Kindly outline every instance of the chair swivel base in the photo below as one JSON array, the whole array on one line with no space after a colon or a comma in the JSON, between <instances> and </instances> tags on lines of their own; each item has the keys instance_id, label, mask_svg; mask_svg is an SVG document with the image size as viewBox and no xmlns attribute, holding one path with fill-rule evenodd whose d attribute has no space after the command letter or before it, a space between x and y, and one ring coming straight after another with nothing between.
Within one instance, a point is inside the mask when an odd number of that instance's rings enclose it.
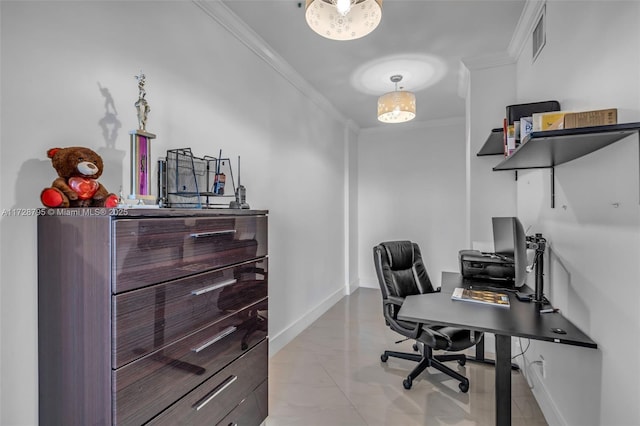
<instances>
[{"instance_id":1,"label":"chair swivel base","mask_svg":"<svg viewBox=\"0 0 640 426\"><path fill-rule=\"evenodd\" d=\"M425 356L417 354L413 354L393 351L385 351L381 356L381 362L387 362L388 357L393 357L418 362L418 365L409 374L403 382L404 388L408 390L412 387L413 380L423 372L427 367L433 367L442 372L460 381L459 388L461 392L466 393L469 388L469 380L465 377L442 363L443 362L455 360L458 361L459 365L464 366L466 362L466 358L464 354L456 355L451 354L447 355L441 355L431 356L430 349Z\"/></svg>"}]
</instances>

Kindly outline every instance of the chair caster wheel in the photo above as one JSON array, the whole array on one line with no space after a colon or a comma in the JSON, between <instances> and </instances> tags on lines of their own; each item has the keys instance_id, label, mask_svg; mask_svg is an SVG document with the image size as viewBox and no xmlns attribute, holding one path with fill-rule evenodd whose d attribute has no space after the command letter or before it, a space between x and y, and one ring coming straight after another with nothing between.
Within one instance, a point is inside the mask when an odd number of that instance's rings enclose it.
<instances>
[{"instance_id":1,"label":"chair caster wheel","mask_svg":"<svg viewBox=\"0 0 640 426\"><path fill-rule=\"evenodd\" d=\"M461 392L466 393L469 389L469 384L463 382L459 384L459 388Z\"/></svg>"},{"instance_id":2,"label":"chair caster wheel","mask_svg":"<svg viewBox=\"0 0 640 426\"><path fill-rule=\"evenodd\" d=\"M387 362L388 358L388 355L384 354L383 353L380 357L381 361L383 362Z\"/></svg>"},{"instance_id":3,"label":"chair caster wheel","mask_svg":"<svg viewBox=\"0 0 640 426\"><path fill-rule=\"evenodd\" d=\"M460 366L464 366L466 363L466 359L460 359L459 358L458 363Z\"/></svg>"},{"instance_id":4,"label":"chair caster wheel","mask_svg":"<svg viewBox=\"0 0 640 426\"><path fill-rule=\"evenodd\" d=\"M404 388L408 390L411 389L412 385L412 379L409 377L403 381L403 384Z\"/></svg>"}]
</instances>

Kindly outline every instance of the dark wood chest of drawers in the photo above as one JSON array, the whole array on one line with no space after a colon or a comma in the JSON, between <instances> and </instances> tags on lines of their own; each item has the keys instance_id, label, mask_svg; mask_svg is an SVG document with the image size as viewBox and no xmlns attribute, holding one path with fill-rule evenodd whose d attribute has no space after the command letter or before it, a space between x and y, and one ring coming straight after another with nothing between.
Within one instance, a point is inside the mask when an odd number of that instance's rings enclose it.
<instances>
[{"instance_id":1,"label":"dark wood chest of drawers","mask_svg":"<svg viewBox=\"0 0 640 426\"><path fill-rule=\"evenodd\" d=\"M38 218L38 266L39 420L41 425L194 425L239 424L258 425L267 417L268 361L268 286L267 215L266 211L148 209L113 210L105 209L66 209Z\"/></svg>"}]
</instances>

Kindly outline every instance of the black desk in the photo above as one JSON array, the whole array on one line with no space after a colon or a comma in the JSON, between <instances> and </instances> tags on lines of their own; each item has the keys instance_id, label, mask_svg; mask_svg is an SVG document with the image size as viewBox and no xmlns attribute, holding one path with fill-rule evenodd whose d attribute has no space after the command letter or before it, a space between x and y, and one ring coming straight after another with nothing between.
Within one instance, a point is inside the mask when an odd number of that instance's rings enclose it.
<instances>
[{"instance_id":1,"label":"black desk","mask_svg":"<svg viewBox=\"0 0 640 426\"><path fill-rule=\"evenodd\" d=\"M461 274L442 272L442 292L411 296L406 298L398 314L398 319L418 322L453 326L495 334L496 356L495 395L496 403L496 425L501 426L511 425L511 336L593 348L597 348L597 344L559 313L540 314L538 304L518 301L514 294L510 293L510 308L498 307L468 302L450 300L454 288L468 286L468 281L463 282ZM553 333L552 328L560 328L566 331L566 334ZM482 285L487 283L477 283Z\"/></svg>"}]
</instances>

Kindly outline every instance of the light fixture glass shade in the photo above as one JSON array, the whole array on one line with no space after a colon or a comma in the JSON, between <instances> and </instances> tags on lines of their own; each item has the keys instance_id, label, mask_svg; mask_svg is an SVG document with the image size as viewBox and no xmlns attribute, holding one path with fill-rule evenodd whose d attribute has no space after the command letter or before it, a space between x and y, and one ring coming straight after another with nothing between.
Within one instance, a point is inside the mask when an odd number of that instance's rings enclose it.
<instances>
[{"instance_id":1,"label":"light fixture glass shade","mask_svg":"<svg viewBox=\"0 0 640 426\"><path fill-rule=\"evenodd\" d=\"M339 12L336 6L339 0L306 0L306 11L305 15L308 25L317 33L326 38L336 40L351 40L360 38L370 33L377 27L381 20L382 12L382 0L351 0L351 6L344 15Z\"/></svg>"},{"instance_id":2,"label":"light fixture glass shade","mask_svg":"<svg viewBox=\"0 0 640 426\"><path fill-rule=\"evenodd\" d=\"M385 123L402 123L412 120L416 115L416 98L414 93L407 91L393 91L380 96L378 100L378 120Z\"/></svg>"}]
</instances>

